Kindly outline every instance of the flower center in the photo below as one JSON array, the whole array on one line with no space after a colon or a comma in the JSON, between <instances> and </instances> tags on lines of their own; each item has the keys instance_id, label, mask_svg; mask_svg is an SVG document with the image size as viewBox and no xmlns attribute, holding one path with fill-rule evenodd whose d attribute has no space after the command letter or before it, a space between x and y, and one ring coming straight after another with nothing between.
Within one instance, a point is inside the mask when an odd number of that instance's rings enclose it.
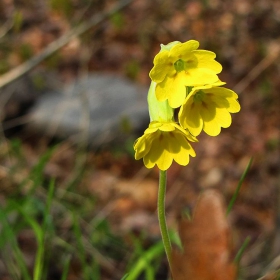
<instances>
[{"instance_id":1,"label":"flower center","mask_svg":"<svg viewBox=\"0 0 280 280\"><path fill-rule=\"evenodd\" d=\"M174 64L175 69L177 72L181 72L181 71L185 70L185 61L184 61L181 59L177 60Z\"/></svg>"},{"instance_id":2,"label":"flower center","mask_svg":"<svg viewBox=\"0 0 280 280\"><path fill-rule=\"evenodd\" d=\"M195 92L194 99L195 102L200 102L204 99L205 93L201 90L199 90L196 94Z\"/></svg>"}]
</instances>

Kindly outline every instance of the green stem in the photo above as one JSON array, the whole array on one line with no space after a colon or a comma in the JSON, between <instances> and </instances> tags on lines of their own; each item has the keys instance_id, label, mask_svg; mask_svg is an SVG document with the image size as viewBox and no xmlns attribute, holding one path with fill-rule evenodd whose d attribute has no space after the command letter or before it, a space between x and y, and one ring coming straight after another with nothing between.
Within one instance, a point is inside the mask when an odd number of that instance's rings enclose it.
<instances>
[{"instance_id":1,"label":"green stem","mask_svg":"<svg viewBox=\"0 0 280 280\"><path fill-rule=\"evenodd\" d=\"M171 263L171 244L170 240L166 223L165 212L165 199L166 187L167 171L164 171L160 170L159 177L159 181L158 202L158 216L160 229L163 242L163 243L169 264L170 265Z\"/></svg>"}]
</instances>

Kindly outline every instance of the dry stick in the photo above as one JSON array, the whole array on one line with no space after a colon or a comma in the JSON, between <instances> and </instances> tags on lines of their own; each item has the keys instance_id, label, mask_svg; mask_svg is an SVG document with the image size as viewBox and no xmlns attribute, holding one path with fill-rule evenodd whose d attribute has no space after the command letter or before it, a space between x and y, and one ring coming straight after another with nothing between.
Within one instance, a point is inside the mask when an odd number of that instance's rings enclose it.
<instances>
[{"instance_id":1,"label":"dry stick","mask_svg":"<svg viewBox=\"0 0 280 280\"><path fill-rule=\"evenodd\" d=\"M2 39L12 28L14 24L13 22L14 20L13 18L9 20L8 20L4 23L0 29L0 39Z\"/></svg>"},{"instance_id":2,"label":"dry stick","mask_svg":"<svg viewBox=\"0 0 280 280\"><path fill-rule=\"evenodd\" d=\"M33 57L29 60L18 66L7 73L1 76L0 81L0 88L6 85L19 78L26 73L36 66L45 59L59 49L65 45L74 38L80 35L88 30L95 25L99 24L102 21L109 16L122 9L132 2L134 0L123 0L116 6L107 12L100 15L94 16L87 22L82 23L65 34L55 41L51 43L39 54Z\"/></svg>"},{"instance_id":3,"label":"dry stick","mask_svg":"<svg viewBox=\"0 0 280 280\"><path fill-rule=\"evenodd\" d=\"M277 45L270 51L268 55L255 66L234 88L234 90L238 93L240 93L246 89L252 81L253 81L267 68L274 62L280 53L280 47Z\"/></svg>"}]
</instances>

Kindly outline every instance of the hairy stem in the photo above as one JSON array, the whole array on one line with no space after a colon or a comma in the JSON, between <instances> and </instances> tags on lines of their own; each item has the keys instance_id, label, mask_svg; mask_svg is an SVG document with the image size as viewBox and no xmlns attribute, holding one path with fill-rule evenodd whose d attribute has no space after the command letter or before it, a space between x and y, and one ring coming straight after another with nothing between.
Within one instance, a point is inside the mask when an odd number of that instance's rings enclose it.
<instances>
[{"instance_id":1,"label":"hairy stem","mask_svg":"<svg viewBox=\"0 0 280 280\"><path fill-rule=\"evenodd\" d=\"M166 187L167 171L164 171L160 170L159 176L159 180L158 201L158 216L160 229L163 242L169 265L171 264L171 244L170 240L166 223L165 212L165 199Z\"/></svg>"}]
</instances>

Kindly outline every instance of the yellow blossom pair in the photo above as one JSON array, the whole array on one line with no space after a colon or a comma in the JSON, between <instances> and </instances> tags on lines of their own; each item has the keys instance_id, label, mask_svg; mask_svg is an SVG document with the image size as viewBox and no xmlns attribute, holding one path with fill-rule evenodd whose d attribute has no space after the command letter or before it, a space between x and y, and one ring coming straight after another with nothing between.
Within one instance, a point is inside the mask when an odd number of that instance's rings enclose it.
<instances>
[{"instance_id":1,"label":"yellow blossom pair","mask_svg":"<svg viewBox=\"0 0 280 280\"><path fill-rule=\"evenodd\" d=\"M193 39L184 43L177 42L173 42L165 46L161 44L161 51L155 56L154 65L150 73L152 81L148 96L148 102L151 121L149 128L145 131L143 136L137 139L134 145L136 159L143 158L146 167L151 168L156 165L162 170L167 170L170 166L173 160L182 165L187 165L189 161L189 156L195 156L195 153L188 141L197 141L194 136L198 136L203 129L208 135L215 136L220 133L222 127L229 127L231 123L231 117L230 113L235 113L240 110L240 106L237 100L238 97L236 93L229 89L221 87L224 83L219 80L217 74L221 72L222 66L215 59L216 55L212 52L204 50L197 50L199 43ZM180 107L178 116L179 124L174 122L174 108Z\"/></svg>"}]
</instances>

